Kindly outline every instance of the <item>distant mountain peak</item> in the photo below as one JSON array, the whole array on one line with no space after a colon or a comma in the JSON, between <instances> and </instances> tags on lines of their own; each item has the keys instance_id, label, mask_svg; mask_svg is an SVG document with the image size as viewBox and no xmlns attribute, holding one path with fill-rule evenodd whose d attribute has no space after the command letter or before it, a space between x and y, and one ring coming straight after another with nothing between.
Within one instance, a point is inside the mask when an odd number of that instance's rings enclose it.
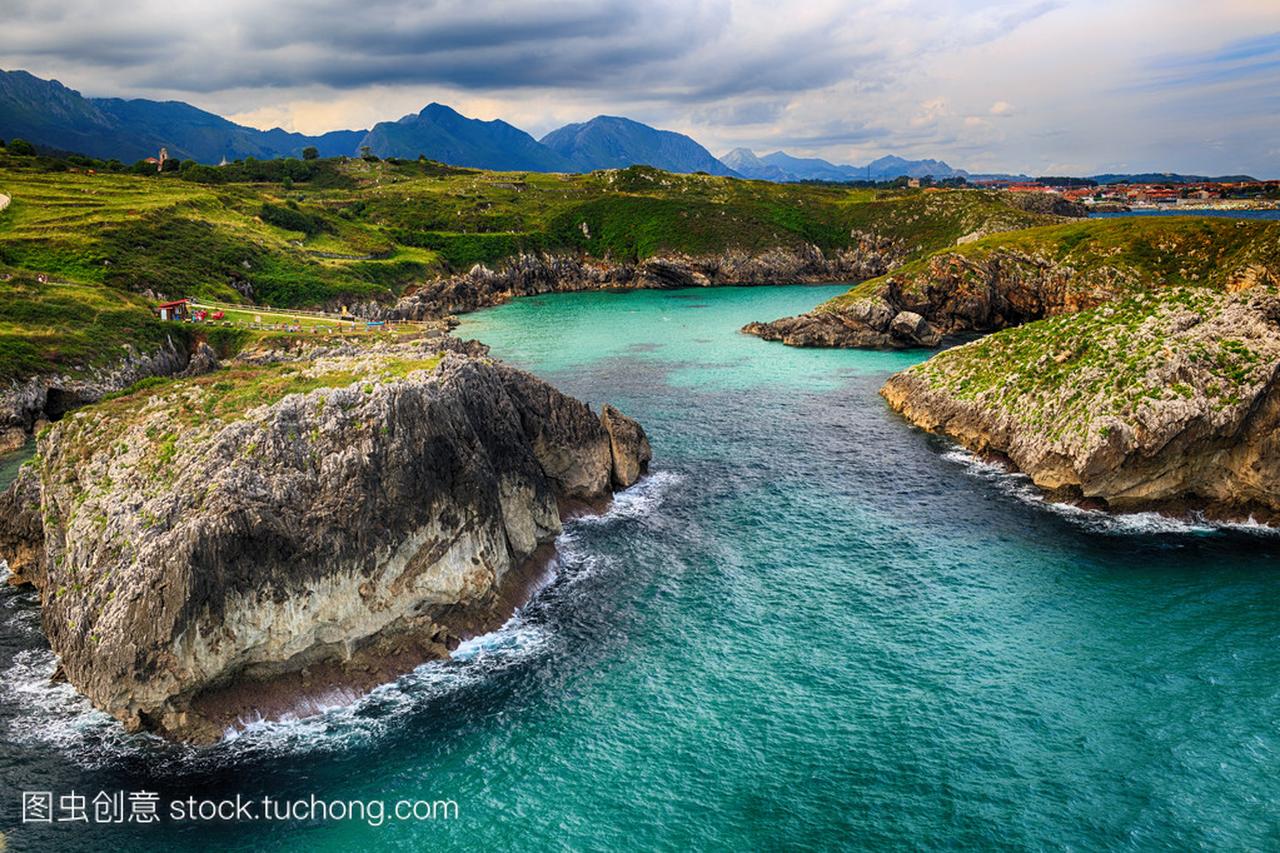
<instances>
[{"instance_id":1,"label":"distant mountain peak","mask_svg":"<svg viewBox=\"0 0 1280 853\"><path fill-rule=\"evenodd\" d=\"M748 148L737 148L725 155L723 161L740 174L749 178L774 181L795 181L812 180L842 182L861 180L885 180L902 176L919 177L930 175L939 179L967 175L962 170L958 170L939 160L910 160L894 155L883 156L864 166L839 165L820 158L797 157L781 150L759 157Z\"/></svg>"},{"instance_id":2,"label":"distant mountain peak","mask_svg":"<svg viewBox=\"0 0 1280 853\"><path fill-rule=\"evenodd\" d=\"M737 174L689 136L672 131L660 130L625 117L600 115L585 122L568 124L543 136L541 142L567 160L577 169L588 171L642 164L669 171L685 173L704 171L712 174L731 176Z\"/></svg>"}]
</instances>

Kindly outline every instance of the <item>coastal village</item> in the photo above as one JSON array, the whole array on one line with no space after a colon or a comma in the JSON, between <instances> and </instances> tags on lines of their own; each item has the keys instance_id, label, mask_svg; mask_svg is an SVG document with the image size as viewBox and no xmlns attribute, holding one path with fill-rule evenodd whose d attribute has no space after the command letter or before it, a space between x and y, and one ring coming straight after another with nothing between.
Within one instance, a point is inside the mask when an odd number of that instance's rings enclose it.
<instances>
[{"instance_id":1,"label":"coastal village","mask_svg":"<svg viewBox=\"0 0 1280 853\"><path fill-rule=\"evenodd\" d=\"M996 180L972 181L972 185L1014 192L1033 192L1059 195L1068 200L1103 209L1131 209L1181 207L1192 209L1219 207L1226 209L1280 209L1280 180L1180 182L1102 183L1090 179L1068 178L1042 178L1030 181Z\"/></svg>"}]
</instances>

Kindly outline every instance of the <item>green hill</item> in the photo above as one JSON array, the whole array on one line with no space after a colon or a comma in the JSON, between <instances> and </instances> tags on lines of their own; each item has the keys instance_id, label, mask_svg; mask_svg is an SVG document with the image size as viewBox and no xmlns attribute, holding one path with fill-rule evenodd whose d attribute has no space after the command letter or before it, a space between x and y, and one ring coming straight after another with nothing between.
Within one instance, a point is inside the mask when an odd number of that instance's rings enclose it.
<instances>
[{"instance_id":1,"label":"green hill","mask_svg":"<svg viewBox=\"0 0 1280 853\"><path fill-rule=\"evenodd\" d=\"M807 243L832 251L852 244L854 230L873 231L901 242L908 256L946 245L974 228L1014 228L1058 220L1011 207L998 194L973 191L937 193L784 186L699 175L674 175L642 167L580 175L484 172L425 162L346 160L247 161L221 169L201 165L163 174L115 172L41 158L0 155L0 190L14 198L0 220L0 265L59 278L169 296L188 295L298 307L395 298L407 284L532 249L632 261L662 252L702 253L738 248L750 251Z\"/></svg>"}]
</instances>

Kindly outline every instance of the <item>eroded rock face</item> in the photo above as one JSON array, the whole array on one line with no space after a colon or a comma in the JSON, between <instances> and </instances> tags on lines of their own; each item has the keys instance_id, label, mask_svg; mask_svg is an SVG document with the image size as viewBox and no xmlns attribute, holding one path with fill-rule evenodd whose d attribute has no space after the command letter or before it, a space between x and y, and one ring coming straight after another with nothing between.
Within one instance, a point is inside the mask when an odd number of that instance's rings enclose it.
<instances>
[{"instance_id":1,"label":"eroded rock face","mask_svg":"<svg viewBox=\"0 0 1280 853\"><path fill-rule=\"evenodd\" d=\"M41 495L39 478L30 466L24 466L11 486L0 494L0 556L7 561L10 573L10 582L16 584L31 583L44 562L44 539L41 515Z\"/></svg>"},{"instance_id":2,"label":"eroded rock face","mask_svg":"<svg viewBox=\"0 0 1280 853\"><path fill-rule=\"evenodd\" d=\"M1066 499L1085 499L1119 511L1200 509L1220 518L1280 521L1280 298L1273 289L1259 288L1232 296L1191 288L1144 295L1077 315L1010 330L943 353L889 379L881 392L892 408L923 429L948 435L973 451L1003 457L1045 489Z\"/></svg>"},{"instance_id":3,"label":"eroded rock face","mask_svg":"<svg viewBox=\"0 0 1280 853\"><path fill-rule=\"evenodd\" d=\"M1173 217L1162 224L1099 220L1075 225L1017 232L988 242L983 227L959 239L960 245L912 262L800 316L749 324L742 331L796 346L837 346L855 348L898 348L940 345L947 336L987 332L1088 309L1136 292L1178 286L1201 286L1217 291L1238 291L1280 283L1280 250L1275 223L1236 221L1190 225ZM905 312L922 316L928 325L913 330L894 320Z\"/></svg>"},{"instance_id":4,"label":"eroded rock face","mask_svg":"<svg viewBox=\"0 0 1280 853\"><path fill-rule=\"evenodd\" d=\"M876 296L855 301L836 310L819 310L770 322L752 322L743 327L742 331L768 340L779 341L791 346L804 347L888 349L937 346L942 340L941 332L917 312L896 309L894 304L882 297Z\"/></svg>"},{"instance_id":5,"label":"eroded rock face","mask_svg":"<svg viewBox=\"0 0 1280 853\"><path fill-rule=\"evenodd\" d=\"M638 422L624 415L611 405L606 404L602 410L600 419L609 437L611 449L613 485L618 488L626 488L637 482L646 471L652 456L652 452L646 434Z\"/></svg>"},{"instance_id":6,"label":"eroded rock face","mask_svg":"<svg viewBox=\"0 0 1280 853\"><path fill-rule=\"evenodd\" d=\"M849 248L825 254L815 246L780 247L752 253L736 249L705 257L676 254L655 256L633 264L571 256L544 254L523 254L507 260L496 270L478 264L467 272L426 283L406 295L391 309L367 306L370 314L383 317L416 320L437 318L495 305L519 296L625 287L654 289L722 285L754 285L861 280L883 274L899 262L907 250L896 241L873 234L854 231Z\"/></svg>"},{"instance_id":7,"label":"eroded rock face","mask_svg":"<svg viewBox=\"0 0 1280 853\"><path fill-rule=\"evenodd\" d=\"M600 417L535 377L485 359L447 352L437 366L427 353L394 351L322 357L278 368L321 387L228 416L212 382L267 383L277 374L213 374L200 382L182 381L70 414L41 439L38 484L30 467L0 502L0 553L40 590L44 628L70 683L126 725L200 742L215 738L240 715L279 701L281 690L305 693L311 679L364 690L431 657L446 655L467 623L492 617L507 578L547 546L560 530L559 500L607 498L615 472L643 466L638 450L613 442Z\"/></svg>"},{"instance_id":8,"label":"eroded rock face","mask_svg":"<svg viewBox=\"0 0 1280 853\"><path fill-rule=\"evenodd\" d=\"M217 356L209 346L202 342L197 344L194 359L184 344L170 339L167 345L153 352L130 352L118 363L109 367L88 370L76 375L38 375L0 389L0 453L5 446L14 449L24 444L38 420L57 418L79 406L98 401L106 394L124 389L141 379L154 376L172 376L186 371L189 376L217 368Z\"/></svg>"},{"instance_id":9,"label":"eroded rock face","mask_svg":"<svg viewBox=\"0 0 1280 853\"><path fill-rule=\"evenodd\" d=\"M779 340L789 345L885 349L938 346L947 334L987 332L1062 313L1069 313L1103 303L1133 283L1117 271L1105 271L1086 282L1077 281L1074 269L1018 252L1003 251L975 259L959 253L944 252L930 257L919 271L889 275L874 293L859 298L845 297L799 316L749 324L742 331L770 340Z\"/></svg>"}]
</instances>

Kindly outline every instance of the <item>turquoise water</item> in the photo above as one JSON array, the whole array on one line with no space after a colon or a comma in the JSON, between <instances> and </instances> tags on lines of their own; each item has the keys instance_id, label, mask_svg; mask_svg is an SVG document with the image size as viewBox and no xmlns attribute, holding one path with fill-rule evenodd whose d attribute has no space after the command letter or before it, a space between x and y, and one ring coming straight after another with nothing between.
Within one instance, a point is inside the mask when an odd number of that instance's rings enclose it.
<instances>
[{"instance_id":1,"label":"turquoise water","mask_svg":"<svg viewBox=\"0 0 1280 853\"><path fill-rule=\"evenodd\" d=\"M232 795L340 798L452 798L460 805L457 822L238 824L111 830L14 827L16 805L4 811L11 849L460 850L591 849L1267 849L1280 845L1280 571L1271 537L1140 517L1117 521L1039 504L1023 482L987 469L893 417L876 394L884 377L927 354L794 350L738 334L743 322L801 311L842 289L800 287L569 295L528 299L465 318L462 331L595 405L610 401L644 422L655 448L654 472L601 518L573 522L563 540L555 578L509 626L365 699L309 721L258 727L210 751L188 751L121 734L66 691L43 683L52 663L39 640L29 595L3 594L0 777L6 790L143 788L174 797Z\"/></svg>"}]
</instances>

